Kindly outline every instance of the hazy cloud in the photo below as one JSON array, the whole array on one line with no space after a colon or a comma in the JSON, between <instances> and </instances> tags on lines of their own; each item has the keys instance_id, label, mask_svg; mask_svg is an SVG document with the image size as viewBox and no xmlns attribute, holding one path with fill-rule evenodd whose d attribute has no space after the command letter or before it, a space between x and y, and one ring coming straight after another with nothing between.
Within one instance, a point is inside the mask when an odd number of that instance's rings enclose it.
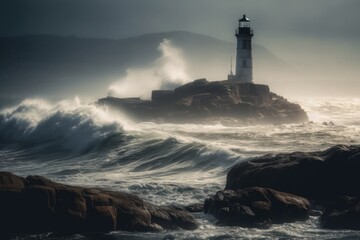
<instances>
[{"instance_id":1,"label":"hazy cloud","mask_svg":"<svg viewBox=\"0 0 360 240\"><path fill-rule=\"evenodd\" d=\"M250 16L257 31L266 37L274 37L290 35L345 38L358 38L360 33L360 16L358 12L360 1L354 0L304 0L300 1L294 0L228 0L224 1L212 0L113 0L3 0L0 4L0 35L14 35L38 33L68 35L76 35L88 37L103 37L120 38L147 33L175 30L186 30L213 36L225 40L232 40L232 33L238 17L245 13Z\"/></svg>"},{"instance_id":2,"label":"hazy cloud","mask_svg":"<svg viewBox=\"0 0 360 240\"><path fill-rule=\"evenodd\" d=\"M124 38L149 33L184 30L214 37L231 42L235 45L234 31L236 27L238 18L245 13L249 16L255 33L254 42L267 48L277 56L293 67L290 75L280 78L275 78L276 74L264 75L255 81L270 84L276 90L291 88L296 92L300 85L307 87L309 92L319 92L319 89L333 88L332 92L340 92L357 94L360 84L360 71L358 67L360 63L360 16L358 12L360 8L360 1L356 0L225 0L110 0L1 0L0 5L0 36L8 36L30 34L41 34L72 35L84 37L113 38ZM261 76L262 69L254 65L255 76ZM227 72L226 69L215 69L219 72ZM203 77L211 77L208 71ZM271 62L268 69L271 73Z\"/></svg>"}]
</instances>

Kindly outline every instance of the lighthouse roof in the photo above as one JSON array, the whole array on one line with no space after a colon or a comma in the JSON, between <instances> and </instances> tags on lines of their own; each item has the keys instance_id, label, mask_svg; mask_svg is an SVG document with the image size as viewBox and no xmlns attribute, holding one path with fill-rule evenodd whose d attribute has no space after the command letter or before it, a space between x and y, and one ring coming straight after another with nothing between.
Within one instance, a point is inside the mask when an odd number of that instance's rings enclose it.
<instances>
[{"instance_id":1,"label":"lighthouse roof","mask_svg":"<svg viewBox=\"0 0 360 240\"><path fill-rule=\"evenodd\" d=\"M246 17L245 13L243 16L243 18L239 19L239 22L250 22L250 19Z\"/></svg>"}]
</instances>

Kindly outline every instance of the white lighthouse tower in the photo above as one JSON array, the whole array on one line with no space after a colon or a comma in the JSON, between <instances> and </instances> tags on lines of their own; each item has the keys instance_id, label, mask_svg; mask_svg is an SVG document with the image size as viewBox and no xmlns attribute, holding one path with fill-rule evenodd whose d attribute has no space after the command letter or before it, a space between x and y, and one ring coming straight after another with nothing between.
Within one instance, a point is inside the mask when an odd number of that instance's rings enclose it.
<instances>
[{"instance_id":1,"label":"white lighthouse tower","mask_svg":"<svg viewBox=\"0 0 360 240\"><path fill-rule=\"evenodd\" d=\"M247 18L246 15L243 15L243 18L239 19L239 27L235 30L235 35L237 39L237 44L236 67L236 71L234 76L232 72L228 76L228 80L236 82L253 83L252 64L252 48L251 39L253 35L253 31L250 27L250 19Z\"/></svg>"}]
</instances>

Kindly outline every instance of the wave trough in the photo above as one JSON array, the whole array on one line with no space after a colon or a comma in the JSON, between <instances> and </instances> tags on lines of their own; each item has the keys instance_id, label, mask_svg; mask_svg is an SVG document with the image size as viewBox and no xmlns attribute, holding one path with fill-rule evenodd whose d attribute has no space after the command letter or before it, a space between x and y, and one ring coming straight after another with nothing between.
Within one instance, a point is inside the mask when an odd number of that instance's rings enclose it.
<instances>
[{"instance_id":1,"label":"wave trough","mask_svg":"<svg viewBox=\"0 0 360 240\"><path fill-rule=\"evenodd\" d=\"M135 123L124 114L76 99L54 102L37 99L27 99L15 106L0 111L0 169L21 175L40 174L61 182L79 185L104 187L134 193L149 201L158 204L167 204L184 205L203 201L207 196L223 188L228 169L239 161L245 161L249 158L269 153L322 150L336 144L358 144L360 140L360 99L300 99L294 100L306 110L310 118L310 122L302 124L243 126L236 126L184 124L157 124L149 122ZM179 239L200 236L199 239L241 238L249 234L253 237L284 237L294 238L305 235L311 238L318 238L358 236L356 232L341 232L337 231L325 232L317 228L317 224L314 218L305 223L296 223L286 226L275 226L268 230L253 230L215 227L208 216L201 214L196 216L202 225L199 230L192 233L176 232L168 233L174 237ZM166 237L167 233L147 235L140 234L112 233L113 239L139 238L147 239L149 237L156 239Z\"/></svg>"}]
</instances>

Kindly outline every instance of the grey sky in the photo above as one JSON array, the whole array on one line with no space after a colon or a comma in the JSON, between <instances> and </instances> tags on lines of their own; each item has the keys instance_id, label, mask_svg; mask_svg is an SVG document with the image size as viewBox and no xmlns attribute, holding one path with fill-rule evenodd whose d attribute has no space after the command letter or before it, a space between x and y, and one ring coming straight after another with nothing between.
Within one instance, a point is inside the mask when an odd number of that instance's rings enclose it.
<instances>
[{"instance_id":1,"label":"grey sky","mask_svg":"<svg viewBox=\"0 0 360 240\"><path fill-rule=\"evenodd\" d=\"M360 34L360 16L358 12L360 8L360 1L356 0L249 0L242 1L238 0L120 0L1 0L0 5L0 35L7 35L31 34L35 33L46 34L75 35L87 37L101 37L122 38L147 33L178 30L185 30L213 36L224 40L233 41L232 34L237 18L246 12L252 20L257 32L265 38L295 35L324 38L351 38L358 39Z\"/></svg>"},{"instance_id":2,"label":"grey sky","mask_svg":"<svg viewBox=\"0 0 360 240\"><path fill-rule=\"evenodd\" d=\"M235 43L234 31L237 24L237 20L245 12L251 20L255 33L254 42L263 45L294 68L294 72L289 76L279 77L274 73L261 75L261 69L255 68L255 75L259 76L259 82L269 84L276 90L282 91L286 87L296 93L300 87L306 88L305 92L318 92L322 90L324 94L335 93L358 95L360 87L360 18L360 0L0 0L0 36L8 36L30 34L39 34L74 35L84 37L113 38L123 38L150 33L183 30L202 34Z\"/></svg>"}]
</instances>

